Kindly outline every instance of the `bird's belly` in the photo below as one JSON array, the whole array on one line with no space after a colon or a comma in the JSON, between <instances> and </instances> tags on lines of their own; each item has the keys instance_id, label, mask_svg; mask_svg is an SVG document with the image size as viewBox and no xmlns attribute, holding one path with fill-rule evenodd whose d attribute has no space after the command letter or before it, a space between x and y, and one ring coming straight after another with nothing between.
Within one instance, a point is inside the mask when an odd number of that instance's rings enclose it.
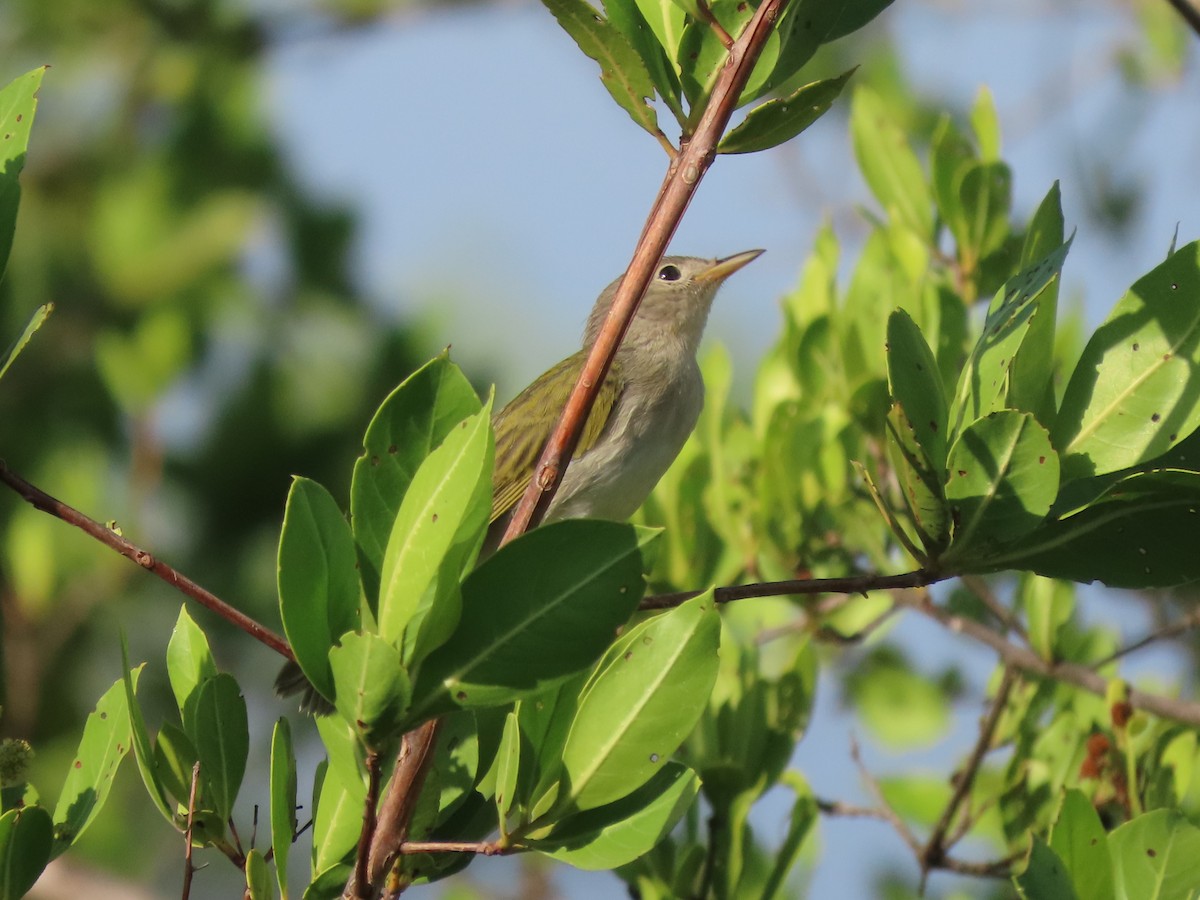
<instances>
[{"instance_id":1,"label":"bird's belly","mask_svg":"<svg viewBox=\"0 0 1200 900\"><path fill-rule=\"evenodd\" d=\"M585 517L624 520L630 517L643 502L677 456L696 423L703 403L702 381L699 390L688 390L679 395L620 411L617 419L590 451L570 464L558 493L547 514L547 520Z\"/></svg>"}]
</instances>

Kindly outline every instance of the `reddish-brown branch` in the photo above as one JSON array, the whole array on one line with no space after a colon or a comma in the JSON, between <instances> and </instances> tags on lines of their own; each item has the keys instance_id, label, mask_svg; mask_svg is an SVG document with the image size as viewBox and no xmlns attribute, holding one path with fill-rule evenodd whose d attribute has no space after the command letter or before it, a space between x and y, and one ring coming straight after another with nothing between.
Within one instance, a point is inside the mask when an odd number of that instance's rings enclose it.
<instances>
[{"instance_id":1,"label":"reddish-brown branch","mask_svg":"<svg viewBox=\"0 0 1200 900\"><path fill-rule=\"evenodd\" d=\"M365 762L368 774L368 788L364 803L363 822L357 849L354 884L356 897L365 898L370 897L370 882L368 870L368 860L377 824L377 810L380 781L380 762L378 753L372 751L367 754Z\"/></svg>"},{"instance_id":2,"label":"reddish-brown branch","mask_svg":"<svg viewBox=\"0 0 1200 900\"><path fill-rule=\"evenodd\" d=\"M681 143L679 154L672 160L636 246L633 258L616 292L609 313L553 433L542 453L530 484L516 508L503 539L506 543L539 523L558 486L617 349L651 279L653 270L659 261L716 153L716 149L754 64L787 0L765 0L730 50L728 58L693 135Z\"/></svg>"},{"instance_id":3,"label":"reddish-brown branch","mask_svg":"<svg viewBox=\"0 0 1200 900\"><path fill-rule=\"evenodd\" d=\"M135 545L114 531L43 491L12 471L0 459L0 481L7 485L34 507L80 529L101 543L135 563L261 642L289 660L294 660L294 656L286 640L235 608L151 554Z\"/></svg>"},{"instance_id":4,"label":"reddish-brown branch","mask_svg":"<svg viewBox=\"0 0 1200 900\"><path fill-rule=\"evenodd\" d=\"M181 900L189 900L191 884L195 870L193 863L193 852L192 843L197 790L200 768L200 764L198 760L193 766L187 813L187 822L184 835L185 839L185 865Z\"/></svg>"}]
</instances>

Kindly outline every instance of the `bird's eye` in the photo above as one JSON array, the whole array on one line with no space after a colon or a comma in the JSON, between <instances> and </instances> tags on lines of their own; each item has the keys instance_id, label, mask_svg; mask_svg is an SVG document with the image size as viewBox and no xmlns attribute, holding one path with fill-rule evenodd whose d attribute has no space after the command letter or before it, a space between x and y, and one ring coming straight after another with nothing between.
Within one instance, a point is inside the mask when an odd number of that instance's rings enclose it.
<instances>
[{"instance_id":1,"label":"bird's eye","mask_svg":"<svg viewBox=\"0 0 1200 900\"><path fill-rule=\"evenodd\" d=\"M659 280L671 282L679 280L681 276L680 269L674 265L669 264L662 267L658 274Z\"/></svg>"}]
</instances>

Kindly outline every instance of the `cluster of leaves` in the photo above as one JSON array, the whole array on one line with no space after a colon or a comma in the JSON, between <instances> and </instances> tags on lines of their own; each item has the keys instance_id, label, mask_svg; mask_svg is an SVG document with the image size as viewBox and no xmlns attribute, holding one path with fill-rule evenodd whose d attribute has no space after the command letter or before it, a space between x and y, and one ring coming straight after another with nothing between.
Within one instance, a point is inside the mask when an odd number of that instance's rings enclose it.
<instances>
[{"instance_id":1,"label":"cluster of leaves","mask_svg":"<svg viewBox=\"0 0 1200 900\"><path fill-rule=\"evenodd\" d=\"M600 63L602 81L615 101L647 132L665 141L653 102L657 97L675 119L684 137L693 134L727 59L730 42L749 22L760 4L731 0L606 0L603 15L585 0L544 0L545 4L586 55ZM797 86L801 71L821 47L863 27L888 6L891 0L797 0L787 4L770 34L737 102L738 108L770 95L721 139L718 153L746 153L772 148L800 134L828 110L853 72Z\"/></svg>"}]
</instances>

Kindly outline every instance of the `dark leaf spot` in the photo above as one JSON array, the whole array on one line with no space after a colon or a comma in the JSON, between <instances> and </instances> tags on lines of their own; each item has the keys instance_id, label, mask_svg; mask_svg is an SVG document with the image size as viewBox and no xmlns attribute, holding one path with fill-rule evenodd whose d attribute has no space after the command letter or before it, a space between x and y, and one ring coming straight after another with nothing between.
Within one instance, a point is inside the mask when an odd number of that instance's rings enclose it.
<instances>
[{"instance_id":1,"label":"dark leaf spot","mask_svg":"<svg viewBox=\"0 0 1200 900\"><path fill-rule=\"evenodd\" d=\"M1156 851L1152 848L1147 848L1146 852L1149 857L1153 858L1157 855Z\"/></svg>"},{"instance_id":2,"label":"dark leaf spot","mask_svg":"<svg viewBox=\"0 0 1200 900\"><path fill-rule=\"evenodd\" d=\"M1140 345L1138 342L1134 342L1132 346L1133 351L1138 351L1140 347Z\"/></svg>"},{"instance_id":3,"label":"dark leaf spot","mask_svg":"<svg viewBox=\"0 0 1200 900\"><path fill-rule=\"evenodd\" d=\"M1156 412L1151 417L1151 421L1155 423L1159 422L1161 418L1160 414Z\"/></svg>"},{"instance_id":4,"label":"dark leaf spot","mask_svg":"<svg viewBox=\"0 0 1200 900\"><path fill-rule=\"evenodd\" d=\"M460 690L455 695L457 700L461 701L465 701L467 698L467 692Z\"/></svg>"}]
</instances>

